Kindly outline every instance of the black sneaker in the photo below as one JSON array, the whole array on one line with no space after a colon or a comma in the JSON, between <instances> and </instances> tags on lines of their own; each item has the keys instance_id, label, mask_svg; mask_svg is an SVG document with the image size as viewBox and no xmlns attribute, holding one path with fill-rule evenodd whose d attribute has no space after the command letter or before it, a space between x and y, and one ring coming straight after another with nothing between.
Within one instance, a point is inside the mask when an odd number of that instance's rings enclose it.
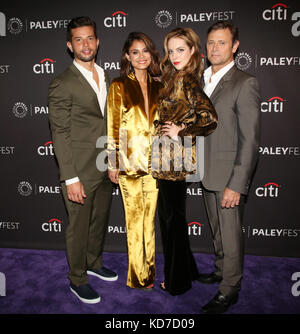
<instances>
[{"instance_id":1,"label":"black sneaker","mask_svg":"<svg viewBox=\"0 0 300 334\"><path fill-rule=\"evenodd\" d=\"M87 270L87 274L95 276L103 280L108 281L115 281L118 279L118 275L114 272L113 271L102 266L100 269L94 270Z\"/></svg>"},{"instance_id":2,"label":"black sneaker","mask_svg":"<svg viewBox=\"0 0 300 334\"><path fill-rule=\"evenodd\" d=\"M71 283L70 284L70 290L84 303L92 304L99 303L100 301L100 297L94 289L88 284L84 285L76 286Z\"/></svg>"}]
</instances>

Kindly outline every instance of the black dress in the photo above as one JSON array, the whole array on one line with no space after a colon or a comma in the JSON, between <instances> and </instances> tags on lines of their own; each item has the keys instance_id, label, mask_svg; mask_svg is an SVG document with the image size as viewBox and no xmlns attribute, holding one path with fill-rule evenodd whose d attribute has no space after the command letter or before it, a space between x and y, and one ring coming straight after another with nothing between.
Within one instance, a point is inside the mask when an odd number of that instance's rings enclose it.
<instances>
[{"instance_id":1,"label":"black dress","mask_svg":"<svg viewBox=\"0 0 300 334\"><path fill-rule=\"evenodd\" d=\"M195 171L184 168L187 155L184 145L180 145L181 141L167 145L155 145L155 139L152 145L151 155L152 163L152 176L157 179L159 187L158 210L165 264L164 262L165 288L172 295L182 294L191 288L193 280L197 279L199 275L193 255L190 248L188 229L186 218L186 176ZM178 134L184 144L186 136L192 137L192 153L189 161L195 162L197 160L195 140L196 136L205 136L213 132L217 125L217 115L209 99L205 94L202 89L197 76L193 74L188 74L177 81L170 96L162 99L158 105L158 112L159 118L156 122L154 137L162 141L166 140L162 128L166 121L170 121L178 126L184 123L184 128ZM169 166L167 170L162 166Z\"/></svg>"}]
</instances>

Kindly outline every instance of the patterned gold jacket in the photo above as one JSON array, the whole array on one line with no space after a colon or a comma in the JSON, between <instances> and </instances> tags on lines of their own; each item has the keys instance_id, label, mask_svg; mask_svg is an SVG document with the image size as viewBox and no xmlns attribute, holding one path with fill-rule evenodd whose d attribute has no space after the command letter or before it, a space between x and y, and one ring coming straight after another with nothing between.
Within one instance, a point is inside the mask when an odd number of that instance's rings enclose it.
<instances>
[{"instance_id":1,"label":"patterned gold jacket","mask_svg":"<svg viewBox=\"0 0 300 334\"><path fill-rule=\"evenodd\" d=\"M107 100L108 139L108 145L107 149L108 155L108 169L119 169L121 174L123 174L134 177L150 173L151 135L154 130L154 122L157 118L157 103L159 94L159 90L163 85L159 82L154 80L148 74L148 93L149 119L147 116L145 109L144 99L142 91L134 73L130 73L126 78L120 78L114 79L109 89Z\"/></svg>"},{"instance_id":2,"label":"patterned gold jacket","mask_svg":"<svg viewBox=\"0 0 300 334\"><path fill-rule=\"evenodd\" d=\"M164 99L159 103L158 108L159 119L155 123L155 128L152 146L152 176L159 179L176 180L184 180L187 174L194 174L196 170L196 136L206 136L213 132L217 126L217 115L215 110L209 99L203 91L197 77L193 74L188 74L176 81L174 89L170 96ZM184 124L185 128L179 132L180 141L171 140L168 136L162 136L161 128L165 121L171 121L178 126Z\"/></svg>"}]
</instances>

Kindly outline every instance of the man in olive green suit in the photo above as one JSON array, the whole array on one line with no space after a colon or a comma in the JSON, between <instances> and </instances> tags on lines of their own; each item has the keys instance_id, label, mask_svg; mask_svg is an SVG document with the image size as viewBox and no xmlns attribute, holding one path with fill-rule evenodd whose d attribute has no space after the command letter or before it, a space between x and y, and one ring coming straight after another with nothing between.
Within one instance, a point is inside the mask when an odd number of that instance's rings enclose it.
<instances>
[{"instance_id":1,"label":"man in olive green suit","mask_svg":"<svg viewBox=\"0 0 300 334\"><path fill-rule=\"evenodd\" d=\"M260 100L259 87L256 78L238 69L234 62L234 55L239 45L237 28L230 22L226 21L217 22L208 29L207 44L207 57L211 65L204 73L204 91L210 98L218 115L218 126L215 132L205 139L204 156L204 176L202 181L204 193L205 204L212 232L215 255L215 271L209 274L200 274L199 281L206 284L219 283L219 292L209 303L202 308L203 313L223 313L233 304L237 302L240 289L243 271L244 250L242 226L242 219L244 203L258 155L259 143L260 113Z\"/></svg>"},{"instance_id":2,"label":"man in olive green suit","mask_svg":"<svg viewBox=\"0 0 300 334\"><path fill-rule=\"evenodd\" d=\"M95 63L99 42L96 31L96 23L87 17L78 17L71 20L67 29L67 46L74 55L74 62L70 67L51 82L49 89L49 117L55 154L58 161L63 195L68 214L69 222L66 232L66 245L69 268L70 290L83 302L92 304L100 301L100 296L88 283L88 274L96 276L104 280L113 281L118 278L117 274L102 266L102 253L111 205L112 185L108 178L107 171L99 171L96 166L97 155L104 149L96 149L96 142L99 137L106 136L106 96L108 88L108 79L102 68Z\"/></svg>"}]
</instances>

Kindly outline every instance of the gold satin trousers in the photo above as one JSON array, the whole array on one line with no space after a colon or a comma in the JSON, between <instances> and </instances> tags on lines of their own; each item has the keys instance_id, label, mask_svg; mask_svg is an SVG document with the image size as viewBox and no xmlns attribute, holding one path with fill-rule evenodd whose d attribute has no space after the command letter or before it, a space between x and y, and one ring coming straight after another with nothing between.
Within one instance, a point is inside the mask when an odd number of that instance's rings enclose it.
<instances>
[{"instance_id":1,"label":"gold satin trousers","mask_svg":"<svg viewBox=\"0 0 300 334\"><path fill-rule=\"evenodd\" d=\"M134 178L123 175L119 175L119 181L124 207L125 214L128 254L128 264L127 285L132 288L141 288L146 287L154 282L156 272L155 269L155 217L158 192L156 185L156 181L151 174Z\"/></svg>"}]
</instances>

